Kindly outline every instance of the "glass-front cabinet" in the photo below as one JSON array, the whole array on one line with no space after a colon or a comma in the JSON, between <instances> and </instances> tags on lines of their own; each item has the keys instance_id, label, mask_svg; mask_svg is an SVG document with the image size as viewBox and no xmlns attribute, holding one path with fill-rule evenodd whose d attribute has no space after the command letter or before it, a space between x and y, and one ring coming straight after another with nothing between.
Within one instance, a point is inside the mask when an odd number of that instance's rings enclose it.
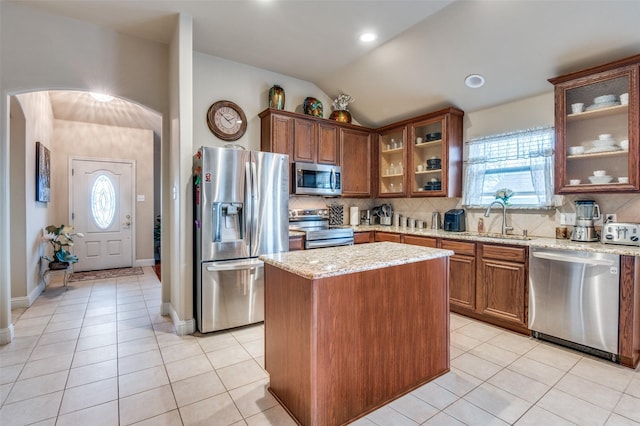
<instances>
[{"instance_id":1,"label":"glass-front cabinet","mask_svg":"<svg viewBox=\"0 0 640 426\"><path fill-rule=\"evenodd\" d=\"M379 140L379 193L379 197L402 197L406 195L406 176L405 169L407 165L407 149L406 126L400 126L400 127L389 129L380 133Z\"/></svg>"},{"instance_id":2,"label":"glass-front cabinet","mask_svg":"<svg viewBox=\"0 0 640 426\"><path fill-rule=\"evenodd\" d=\"M555 85L556 166L555 184L556 192L561 194L582 193L636 192L640 189L638 137L639 112L638 87L640 55L624 60L549 80Z\"/></svg>"}]
</instances>

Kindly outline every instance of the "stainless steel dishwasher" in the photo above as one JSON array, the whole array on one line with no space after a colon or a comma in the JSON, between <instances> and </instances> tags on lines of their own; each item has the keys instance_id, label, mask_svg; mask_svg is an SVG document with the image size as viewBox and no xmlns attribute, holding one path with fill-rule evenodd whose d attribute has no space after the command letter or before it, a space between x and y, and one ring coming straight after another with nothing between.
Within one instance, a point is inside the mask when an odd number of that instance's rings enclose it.
<instances>
[{"instance_id":1,"label":"stainless steel dishwasher","mask_svg":"<svg viewBox=\"0 0 640 426\"><path fill-rule=\"evenodd\" d=\"M619 288L620 255L578 251L561 250L531 247L530 254L529 294L529 327L534 337L551 341L618 362Z\"/></svg>"}]
</instances>

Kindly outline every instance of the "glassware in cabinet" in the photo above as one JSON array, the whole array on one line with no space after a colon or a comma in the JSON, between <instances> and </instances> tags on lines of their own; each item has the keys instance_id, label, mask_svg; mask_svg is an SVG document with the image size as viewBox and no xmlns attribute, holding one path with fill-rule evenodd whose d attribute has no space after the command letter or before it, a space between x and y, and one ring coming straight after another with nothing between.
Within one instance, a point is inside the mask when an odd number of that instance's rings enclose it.
<instances>
[{"instance_id":1,"label":"glassware in cabinet","mask_svg":"<svg viewBox=\"0 0 640 426\"><path fill-rule=\"evenodd\" d=\"M406 152L407 148L406 135L406 127L404 127L389 130L380 134L379 143L379 197L397 197L406 195Z\"/></svg>"},{"instance_id":2,"label":"glassware in cabinet","mask_svg":"<svg viewBox=\"0 0 640 426\"><path fill-rule=\"evenodd\" d=\"M444 119L439 119L416 123L412 127L412 136L413 144L411 148L411 193L422 195L442 195L444 186L447 182L443 182L443 162L446 161L443 157L444 148L443 129L445 128Z\"/></svg>"}]
</instances>

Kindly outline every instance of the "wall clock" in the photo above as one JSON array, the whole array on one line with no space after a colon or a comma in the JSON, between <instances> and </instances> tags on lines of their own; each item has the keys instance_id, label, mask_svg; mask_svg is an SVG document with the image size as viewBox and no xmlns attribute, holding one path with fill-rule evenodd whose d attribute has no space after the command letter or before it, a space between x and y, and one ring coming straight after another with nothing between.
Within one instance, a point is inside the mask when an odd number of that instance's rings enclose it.
<instances>
[{"instance_id":1,"label":"wall clock","mask_svg":"<svg viewBox=\"0 0 640 426\"><path fill-rule=\"evenodd\" d=\"M209 128L214 135L219 138L226 141L234 141L242 137L246 131L247 125L246 117L241 107L232 101L221 100L212 104L207 113L207 123Z\"/></svg>"}]
</instances>

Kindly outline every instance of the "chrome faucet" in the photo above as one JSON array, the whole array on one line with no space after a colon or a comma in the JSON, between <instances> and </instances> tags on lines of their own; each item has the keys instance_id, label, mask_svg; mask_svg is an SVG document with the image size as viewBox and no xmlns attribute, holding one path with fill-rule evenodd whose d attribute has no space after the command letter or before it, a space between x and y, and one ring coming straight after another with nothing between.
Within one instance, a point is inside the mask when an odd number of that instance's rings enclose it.
<instances>
[{"instance_id":1,"label":"chrome faucet","mask_svg":"<svg viewBox=\"0 0 640 426\"><path fill-rule=\"evenodd\" d=\"M512 231L514 227L508 226L507 227L506 217L506 213L507 207L505 203L502 200L496 199L489 205L484 215L485 217L489 217L491 211L491 207L495 204L502 206L503 215L502 222L502 235L506 235L508 231Z\"/></svg>"}]
</instances>

